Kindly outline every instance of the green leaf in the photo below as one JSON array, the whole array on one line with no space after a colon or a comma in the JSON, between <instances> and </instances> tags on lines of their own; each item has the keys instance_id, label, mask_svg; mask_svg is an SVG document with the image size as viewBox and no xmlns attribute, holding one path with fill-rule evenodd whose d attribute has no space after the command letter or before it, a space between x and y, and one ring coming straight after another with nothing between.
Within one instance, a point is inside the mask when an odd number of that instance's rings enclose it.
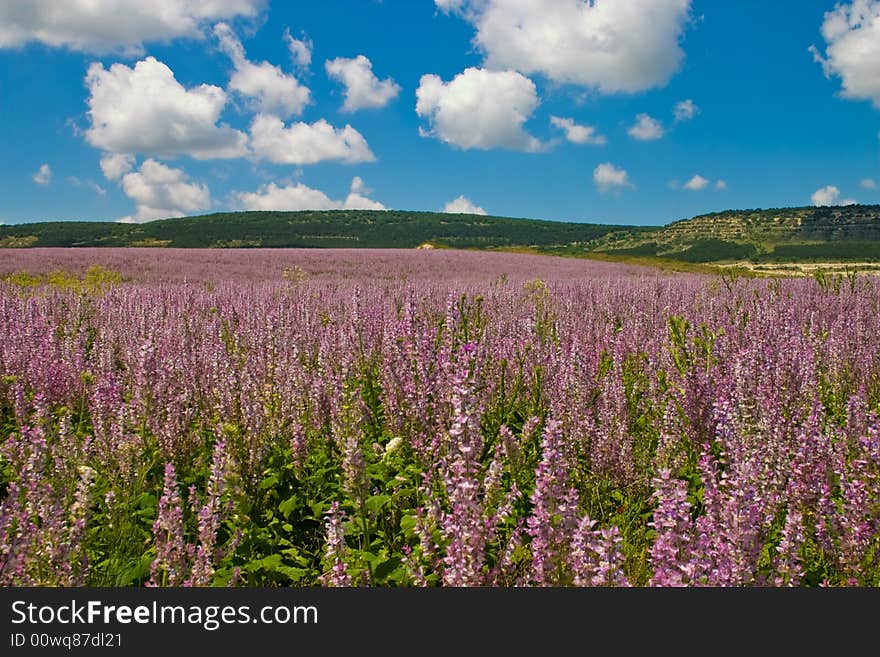
<instances>
[{"instance_id":1,"label":"green leaf","mask_svg":"<svg viewBox=\"0 0 880 657\"><path fill-rule=\"evenodd\" d=\"M399 557L393 557L383 560L378 560L373 562L373 574L376 579L381 581L385 579L400 565L401 561Z\"/></svg>"},{"instance_id":2,"label":"green leaf","mask_svg":"<svg viewBox=\"0 0 880 657\"><path fill-rule=\"evenodd\" d=\"M297 496L293 495L286 500L280 503L278 507L279 512L283 515L285 519L289 518L292 512L296 509L298 500Z\"/></svg>"},{"instance_id":3,"label":"green leaf","mask_svg":"<svg viewBox=\"0 0 880 657\"><path fill-rule=\"evenodd\" d=\"M400 522L400 526L401 530L406 537L410 537L414 535L417 524L417 520L415 516L411 515L406 515L401 518Z\"/></svg>"},{"instance_id":4,"label":"green leaf","mask_svg":"<svg viewBox=\"0 0 880 657\"><path fill-rule=\"evenodd\" d=\"M152 561L152 556L149 554L145 554L137 561L132 563L118 576L116 585L122 587L142 582L150 573L150 568Z\"/></svg>"},{"instance_id":5,"label":"green leaf","mask_svg":"<svg viewBox=\"0 0 880 657\"><path fill-rule=\"evenodd\" d=\"M261 481L259 486L261 490L267 490L273 488L278 484L279 480L276 474L271 474L265 478Z\"/></svg>"},{"instance_id":6,"label":"green leaf","mask_svg":"<svg viewBox=\"0 0 880 657\"><path fill-rule=\"evenodd\" d=\"M252 561L244 565L243 569L248 572L253 572L261 570L265 570L271 572L277 571L278 567L282 565L282 554L272 554L260 559Z\"/></svg>"},{"instance_id":7,"label":"green leaf","mask_svg":"<svg viewBox=\"0 0 880 657\"><path fill-rule=\"evenodd\" d=\"M137 506L141 509L153 509L157 503L157 499L155 495L151 493L143 493L137 498L136 502Z\"/></svg>"},{"instance_id":8,"label":"green leaf","mask_svg":"<svg viewBox=\"0 0 880 657\"><path fill-rule=\"evenodd\" d=\"M308 574L308 569L288 566L283 564L275 567L274 571L293 580L300 580Z\"/></svg>"},{"instance_id":9,"label":"green leaf","mask_svg":"<svg viewBox=\"0 0 880 657\"><path fill-rule=\"evenodd\" d=\"M378 495L374 495L368 498L365 502L365 506L367 510L373 513L377 513L393 498L389 495L382 494Z\"/></svg>"}]
</instances>

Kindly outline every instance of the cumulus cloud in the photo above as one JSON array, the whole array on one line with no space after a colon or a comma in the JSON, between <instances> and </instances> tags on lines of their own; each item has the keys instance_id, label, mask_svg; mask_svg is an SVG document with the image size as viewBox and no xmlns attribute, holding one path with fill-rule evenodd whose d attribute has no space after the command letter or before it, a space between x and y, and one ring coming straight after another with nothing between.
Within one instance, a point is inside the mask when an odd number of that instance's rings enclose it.
<instances>
[{"instance_id":1,"label":"cumulus cloud","mask_svg":"<svg viewBox=\"0 0 880 657\"><path fill-rule=\"evenodd\" d=\"M303 32L302 39L297 39L292 36L289 29L285 29L284 38L288 46L293 64L299 71L306 71L310 67L312 58L313 42Z\"/></svg>"},{"instance_id":2,"label":"cumulus cloud","mask_svg":"<svg viewBox=\"0 0 880 657\"><path fill-rule=\"evenodd\" d=\"M726 182L722 179L720 179L716 181L715 185L715 189L718 191L722 191L727 190L728 186Z\"/></svg>"},{"instance_id":3,"label":"cumulus cloud","mask_svg":"<svg viewBox=\"0 0 880 657\"><path fill-rule=\"evenodd\" d=\"M481 207L477 205L463 195L445 204L441 211L444 213L481 215L487 215L487 212Z\"/></svg>"},{"instance_id":4,"label":"cumulus cloud","mask_svg":"<svg viewBox=\"0 0 880 657\"><path fill-rule=\"evenodd\" d=\"M840 196L840 192L839 188L833 185L829 185L815 191L811 197L812 203L816 206L825 206L834 205Z\"/></svg>"},{"instance_id":5,"label":"cumulus cloud","mask_svg":"<svg viewBox=\"0 0 880 657\"><path fill-rule=\"evenodd\" d=\"M399 95L401 89L399 85L390 78L379 80L373 72L371 62L365 55L360 55L350 59L340 57L325 62L325 68L329 77L343 84L345 88L344 94L345 98L342 110L346 112L354 112L361 109L382 108Z\"/></svg>"},{"instance_id":6,"label":"cumulus cloud","mask_svg":"<svg viewBox=\"0 0 880 657\"><path fill-rule=\"evenodd\" d=\"M686 99L675 104L673 111L674 117L676 122L681 122L688 121L694 118L700 111L699 107L690 99Z\"/></svg>"},{"instance_id":7,"label":"cumulus cloud","mask_svg":"<svg viewBox=\"0 0 880 657\"><path fill-rule=\"evenodd\" d=\"M204 84L188 89L180 84L169 67L152 57L147 57L132 68L116 62L107 70L98 62L89 67L85 80L90 94L88 99L90 126L85 133L85 138L91 145L111 153L127 153L169 157L184 154L200 159L239 157L247 153L247 138L245 134L217 121L227 101L226 93L218 87Z\"/></svg>"},{"instance_id":8,"label":"cumulus cloud","mask_svg":"<svg viewBox=\"0 0 880 657\"><path fill-rule=\"evenodd\" d=\"M255 192L239 192L235 195L242 207L249 210L277 210L281 211L351 209L386 210L384 205L365 196L369 192L360 177L355 177L352 181L349 193L345 200L333 200L323 192L300 183L281 187L274 183L262 186Z\"/></svg>"},{"instance_id":9,"label":"cumulus cloud","mask_svg":"<svg viewBox=\"0 0 880 657\"><path fill-rule=\"evenodd\" d=\"M683 185L684 189L692 191L699 191L705 189L711 182L700 174L695 175Z\"/></svg>"},{"instance_id":10,"label":"cumulus cloud","mask_svg":"<svg viewBox=\"0 0 880 657\"><path fill-rule=\"evenodd\" d=\"M39 170L32 175L32 180L37 184L45 186L51 182L52 176L51 167L46 162L39 167Z\"/></svg>"},{"instance_id":11,"label":"cumulus cloud","mask_svg":"<svg viewBox=\"0 0 880 657\"><path fill-rule=\"evenodd\" d=\"M226 23L218 23L214 28L214 34L218 40L220 48L231 60L234 68L228 87L251 100L251 104L255 110L275 114L283 118L300 115L311 100L310 90L299 82L294 76L285 74L279 67L268 62L255 63L248 60L242 43Z\"/></svg>"},{"instance_id":12,"label":"cumulus cloud","mask_svg":"<svg viewBox=\"0 0 880 657\"><path fill-rule=\"evenodd\" d=\"M387 208L382 204L367 197L373 190L367 187L364 182L359 176L355 176L352 180L349 194L343 204L344 209L386 210Z\"/></svg>"},{"instance_id":13,"label":"cumulus cloud","mask_svg":"<svg viewBox=\"0 0 880 657\"><path fill-rule=\"evenodd\" d=\"M183 170L169 167L152 159L146 159L138 170L127 173L121 178L121 186L124 193L136 203L136 214L121 218L119 222L130 223L140 223L161 218L177 217L208 209L212 203L208 188L201 184L191 182Z\"/></svg>"},{"instance_id":14,"label":"cumulus cloud","mask_svg":"<svg viewBox=\"0 0 880 657\"><path fill-rule=\"evenodd\" d=\"M826 77L838 76L841 80L841 96L852 99L872 101L875 107L880 108L880 0L855 0L849 3L838 3L832 10L825 13L821 31L826 44L824 56L816 46L809 47L815 61L821 64Z\"/></svg>"},{"instance_id":15,"label":"cumulus cloud","mask_svg":"<svg viewBox=\"0 0 880 657\"><path fill-rule=\"evenodd\" d=\"M860 181L860 187L867 190L872 190L876 189L876 181L871 178L866 178Z\"/></svg>"},{"instance_id":16,"label":"cumulus cloud","mask_svg":"<svg viewBox=\"0 0 880 657\"><path fill-rule=\"evenodd\" d=\"M255 16L265 4L265 0L141 0L114 0L99 2L92 0L15 0L0 3L0 48L21 46L33 40L49 46L89 52L123 51L129 53L139 53L145 42L169 40L180 37L201 38L204 25L216 20Z\"/></svg>"},{"instance_id":17,"label":"cumulus cloud","mask_svg":"<svg viewBox=\"0 0 880 657\"><path fill-rule=\"evenodd\" d=\"M603 93L637 92L663 85L679 70L684 54L679 44L689 17L691 0L593 0L589 2L577 0L434 0L440 11L457 13L476 28L474 43L485 55L485 66L494 69L514 69L526 74L539 73L556 82L575 84L594 88Z\"/></svg>"},{"instance_id":18,"label":"cumulus cloud","mask_svg":"<svg viewBox=\"0 0 880 657\"><path fill-rule=\"evenodd\" d=\"M335 128L323 119L311 124L298 122L286 127L280 119L274 116L260 114L255 117L251 126L251 145L255 155L275 163L300 165L313 164L323 161L333 160L348 163L370 162L376 160L366 140L360 133L349 125L339 129Z\"/></svg>"},{"instance_id":19,"label":"cumulus cloud","mask_svg":"<svg viewBox=\"0 0 880 657\"><path fill-rule=\"evenodd\" d=\"M564 131L568 141L577 144L590 144L601 145L607 143L607 138L597 133L596 127L576 124L573 119L551 116L550 121L553 126Z\"/></svg>"},{"instance_id":20,"label":"cumulus cloud","mask_svg":"<svg viewBox=\"0 0 880 657\"><path fill-rule=\"evenodd\" d=\"M594 182L601 193L606 193L610 191L617 191L635 186L630 181L627 171L607 162L598 165L594 170L593 175Z\"/></svg>"},{"instance_id":21,"label":"cumulus cloud","mask_svg":"<svg viewBox=\"0 0 880 657\"><path fill-rule=\"evenodd\" d=\"M524 130L524 123L531 117L539 103L535 85L531 80L514 71L492 71L476 68L468 68L448 83L435 74L423 75L416 93L417 97L416 111L418 115L428 120L431 126L430 130L420 132L425 136L431 136L463 149L482 149L503 148L526 151L539 151L543 145Z\"/></svg>"},{"instance_id":22,"label":"cumulus cloud","mask_svg":"<svg viewBox=\"0 0 880 657\"><path fill-rule=\"evenodd\" d=\"M134 167L135 159L133 155L125 153L108 153L103 155L100 161L100 167L105 177L109 180L117 180L130 171Z\"/></svg>"},{"instance_id":23,"label":"cumulus cloud","mask_svg":"<svg viewBox=\"0 0 880 657\"><path fill-rule=\"evenodd\" d=\"M628 134L635 139L644 141L661 139L664 135L664 129L661 123L647 114L641 113L636 116L636 123L627 130Z\"/></svg>"}]
</instances>

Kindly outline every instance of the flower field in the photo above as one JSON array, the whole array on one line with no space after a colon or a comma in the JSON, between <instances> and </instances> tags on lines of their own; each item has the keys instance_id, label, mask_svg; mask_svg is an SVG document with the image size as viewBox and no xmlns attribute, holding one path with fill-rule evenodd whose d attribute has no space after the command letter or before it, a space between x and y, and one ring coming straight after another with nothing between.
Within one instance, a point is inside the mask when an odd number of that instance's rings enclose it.
<instances>
[{"instance_id":1,"label":"flower field","mask_svg":"<svg viewBox=\"0 0 880 657\"><path fill-rule=\"evenodd\" d=\"M509 254L445 252L110 250L3 253L0 309L0 585L172 586L878 586L880 574L880 284L874 277L770 280L671 274L605 263Z\"/></svg>"}]
</instances>

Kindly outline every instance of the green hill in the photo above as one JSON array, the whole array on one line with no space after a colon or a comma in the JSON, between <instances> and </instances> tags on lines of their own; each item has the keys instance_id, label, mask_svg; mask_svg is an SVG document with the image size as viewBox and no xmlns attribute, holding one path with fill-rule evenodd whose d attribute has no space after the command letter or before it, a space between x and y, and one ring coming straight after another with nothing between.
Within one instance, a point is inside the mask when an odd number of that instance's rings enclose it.
<instances>
[{"instance_id":1,"label":"green hill","mask_svg":"<svg viewBox=\"0 0 880 657\"><path fill-rule=\"evenodd\" d=\"M810 207L729 211L703 215L670 224L656 231L609 235L594 242L591 247L594 251L617 256L654 257L696 263L746 261L758 263L805 262L867 262L880 261L880 206L854 205L838 207Z\"/></svg>"},{"instance_id":2,"label":"green hill","mask_svg":"<svg viewBox=\"0 0 880 657\"><path fill-rule=\"evenodd\" d=\"M880 206L855 205L842 207L811 207L728 211L703 215L660 227L639 227L507 218L490 216L396 211L326 211L221 213L132 224L101 222L48 222L0 226L0 247L154 246L192 248L197 247L414 248L427 243L435 247L474 249L526 249L566 255L587 255L615 259L659 259L689 263L728 263L745 261L758 264L828 262L880 262Z\"/></svg>"},{"instance_id":3,"label":"green hill","mask_svg":"<svg viewBox=\"0 0 880 657\"><path fill-rule=\"evenodd\" d=\"M52 222L23 224L0 227L0 247L23 247L128 246L203 247L413 248L426 243L441 247L462 248L542 248L561 245L585 245L622 228L618 226L505 218L488 216L396 211L321 211L269 212L226 213L154 221L142 224L124 224L104 222ZM640 233L638 228L627 228L627 235Z\"/></svg>"}]
</instances>

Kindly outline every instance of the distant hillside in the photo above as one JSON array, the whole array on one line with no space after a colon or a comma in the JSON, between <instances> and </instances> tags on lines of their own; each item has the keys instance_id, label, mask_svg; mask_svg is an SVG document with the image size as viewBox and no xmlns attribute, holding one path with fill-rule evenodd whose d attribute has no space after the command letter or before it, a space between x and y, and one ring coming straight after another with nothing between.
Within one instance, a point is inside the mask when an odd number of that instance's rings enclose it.
<instances>
[{"instance_id":1,"label":"distant hillside","mask_svg":"<svg viewBox=\"0 0 880 657\"><path fill-rule=\"evenodd\" d=\"M136 224L101 222L53 222L0 226L0 247L148 246L152 247L215 248L247 247L354 248L414 248L427 243L437 248L531 250L549 253L625 259L659 259L689 263L727 263L743 261L757 263L880 262L880 206L857 205L842 207L810 207L727 211L699 216L660 227L636 227L506 218L489 216L397 211L326 211L221 213Z\"/></svg>"},{"instance_id":2,"label":"distant hillside","mask_svg":"<svg viewBox=\"0 0 880 657\"><path fill-rule=\"evenodd\" d=\"M708 214L676 222L656 231L609 234L590 245L593 251L620 256L659 257L666 259L700 263L732 261L748 261L758 263L797 262L813 262L880 261L880 205L855 205L839 207L810 207L730 211Z\"/></svg>"},{"instance_id":3,"label":"distant hillside","mask_svg":"<svg viewBox=\"0 0 880 657\"><path fill-rule=\"evenodd\" d=\"M123 224L107 222L50 222L0 226L0 247L154 246L159 247L200 247L413 248L427 243L437 247L466 248L538 248L562 245L587 245L615 231L627 230L627 235L637 235L640 229L605 225L504 218L491 216L392 211L302 211L298 212L256 212L220 213L202 216L162 220L141 224Z\"/></svg>"}]
</instances>

